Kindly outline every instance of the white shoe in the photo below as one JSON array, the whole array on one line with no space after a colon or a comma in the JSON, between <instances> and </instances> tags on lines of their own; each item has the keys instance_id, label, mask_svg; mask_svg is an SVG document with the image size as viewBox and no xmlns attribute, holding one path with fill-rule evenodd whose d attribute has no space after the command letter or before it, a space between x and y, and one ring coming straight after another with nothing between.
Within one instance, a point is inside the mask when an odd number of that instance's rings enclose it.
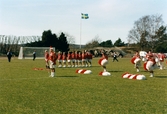
<instances>
[{"instance_id":1,"label":"white shoe","mask_svg":"<svg viewBox=\"0 0 167 114\"><path fill-rule=\"evenodd\" d=\"M137 69L137 72L139 72L139 69Z\"/></svg>"},{"instance_id":2,"label":"white shoe","mask_svg":"<svg viewBox=\"0 0 167 114\"><path fill-rule=\"evenodd\" d=\"M151 74L150 77L153 77L153 74Z\"/></svg>"}]
</instances>

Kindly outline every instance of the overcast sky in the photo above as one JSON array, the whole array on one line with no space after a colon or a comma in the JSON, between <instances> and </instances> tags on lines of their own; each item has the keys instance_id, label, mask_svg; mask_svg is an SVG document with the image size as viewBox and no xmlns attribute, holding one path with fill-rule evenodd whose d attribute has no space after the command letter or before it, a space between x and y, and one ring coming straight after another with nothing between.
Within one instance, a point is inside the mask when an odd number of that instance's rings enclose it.
<instances>
[{"instance_id":1,"label":"overcast sky","mask_svg":"<svg viewBox=\"0 0 167 114\"><path fill-rule=\"evenodd\" d=\"M127 41L128 32L133 28L134 22L146 15L154 15L158 14L162 16L165 26L167 23L167 0L0 0L0 35L7 35L26 36L30 36L34 35L38 36L42 36L42 32L46 30L50 30L54 33L59 36L61 32L67 33L75 38L75 44L85 44L89 42L97 36L103 41L110 40L114 43L120 37L122 41L126 43ZM81 19L81 13L89 14L89 19Z\"/></svg>"}]
</instances>

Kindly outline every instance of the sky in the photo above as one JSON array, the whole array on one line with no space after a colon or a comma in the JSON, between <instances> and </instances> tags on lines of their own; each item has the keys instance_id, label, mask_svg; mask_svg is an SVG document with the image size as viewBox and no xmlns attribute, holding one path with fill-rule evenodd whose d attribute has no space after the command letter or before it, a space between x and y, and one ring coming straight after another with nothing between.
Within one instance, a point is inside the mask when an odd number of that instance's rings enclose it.
<instances>
[{"instance_id":1,"label":"sky","mask_svg":"<svg viewBox=\"0 0 167 114\"><path fill-rule=\"evenodd\" d=\"M68 34L70 36L74 38L75 44L85 44L90 42L94 39L97 38L102 41L110 40L114 43L119 38L125 43L127 43L127 38L129 31L134 27L134 22L147 15L161 15L165 25L167 25L167 0L0 0L0 35L4 35L27 36L42 36L43 31L51 30L55 35L59 36L61 32ZM88 14L90 19L81 19L81 13Z\"/></svg>"}]
</instances>

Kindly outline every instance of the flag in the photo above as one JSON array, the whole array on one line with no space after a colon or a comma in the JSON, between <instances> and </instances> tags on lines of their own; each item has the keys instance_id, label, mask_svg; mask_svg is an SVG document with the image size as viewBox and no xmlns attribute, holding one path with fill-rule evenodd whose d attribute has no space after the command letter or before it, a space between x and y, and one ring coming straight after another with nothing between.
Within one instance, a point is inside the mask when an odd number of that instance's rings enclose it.
<instances>
[{"instance_id":1,"label":"flag","mask_svg":"<svg viewBox=\"0 0 167 114\"><path fill-rule=\"evenodd\" d=\"M81 18L84 19L88 19L89 18L88 14L85 14L81 13Z\"/></svg>"}]
</instances>

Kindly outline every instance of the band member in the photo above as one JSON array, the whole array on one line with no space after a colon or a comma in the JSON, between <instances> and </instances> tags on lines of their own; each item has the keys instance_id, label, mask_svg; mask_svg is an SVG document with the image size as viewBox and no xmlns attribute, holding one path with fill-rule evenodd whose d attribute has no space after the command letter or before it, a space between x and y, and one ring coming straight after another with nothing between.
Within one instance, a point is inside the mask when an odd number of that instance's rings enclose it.
<instances>
[{"instance_id":1,"label":"band member","mask_svg":"<svg viewBox=\"0 0 167 114\"><path fill-rule=\"evenodd\" d=\"M49 66L49 54L47 50L45 50L45 56L44 54L45 58L45 62L46 68L47 69L51 68Z\"/></svg>"},{"instance_id":2,"label":"band member","mask_svg":"<svg viewBox=\"0 0 167 114\"><path fill-rule=\"evenodd\" d=\"M132 59L131 60L132 63L134 64L137 71L138 73L139 71L139 67L141 64L141 60L140 55L138 51L136 51L136 52Z\"/></svg>"},{"instance_id":3,"label":"band member","mask_svg":"<svg viewBox=\"0 0 167 114\"><path fill-rule=\"evenodd\" d=\"M106 66L108 63L108 55L104 52L102 52L102 58L100 58L99 63L103 68L103 71L106 72L107 72Z\"/></svg>"},{"instance_id":4,"label":"band member","mask_svg":"<svg viewBox=\"0 0 167 114\"><path fill-rule=\"evenodd\" d=\"M57 57L58 61L58 67L62 67L62 52L59 51L58 54L58 59Z\"/></svg>"},{"instance_id":5,"label":"band member","mask_svg":"<svg viewBox=\"0 0 167 114\"><path fill-rule=\"evenodd\" d=\"M79 58L77 50L75 53L75 67L78 67L78 62Z\"/></svg>"},{"instance_id":6,"label":"band member","mask_svg":"<svg viewBox=\"0 0 167 114\"><path fill-rule=\"evenodd\" d=\"M86 52L89 53L87 55L87 59L89 67L93 66L92 65L92 61L93 55L89 52L91 51Z\"/></svg>"},{"instance_id":7,"label":"band member","mask_svg":"<svg viewBox=\"0 0 167 114\"><path fill-rule=\"evenodd\" d=\"M49 61L51 73L50 77L55 77L55 70L57 57L55 52L54 52L53 48L50 48Z\"/></svg>"},{"instance_id":8,"label":"band member","mask_svg":"<svg viewBox=\"0 0 167 114\"><path fill-rule=\"evenodd\" d=\"M85 50L85 66L88 67L88 52L89 51Z\"/></svg>"},{"instance_id":9,"label":"band member","mask_svg":"<svg viewBox=\"0 0 167 114\"><path fill-rule=\"evenodd\" d=\"M158 54L159 62L160 70L163 70L163 65L165 57L165 54L161 53Z\"/></svg>"},{"instance_id":10,"label":"band member","mask_svg":"<svg viewBox=\"0 0 167 114\"><path fill-rule=\"evenodd\" d=\"M144 65L144 68L150 72L150 77L153 77L154 75L154 71L153 70L157 68L158 68L157 63L156 65L155 57L151 51L150 49L146 56L147 61Z\"/></svg>"},{"instance_id":11,"label":"band member","mask_svg":"<svg viewBox=\"0 0 167 114\"><path fill-rule=\"evenodd\" d=\"M75 67L75 63L76 59L75 51L74 50L71 54L72 66L73 67Z\"/></svg>"},{"instance_id":12,"label":"band member","mask_svg":"<svg viewBox=\"0 0 167 114\"><path fill-rule=\"evenodd\" d=\"M86 56L85 51L82 51L82 67L85 67L86 65Z\"/></svg>"},{"instance_id":13,"label":"band member","mask_svg":"<svg viewBox=\"0 0 167 114\"><path fill-rule=\"evenodd\" d=\"M63 67L67 67L66 66L67 57L65 52L64 51L62 57Z\"/></svg>"},{"instance_id":14,"label":"band member","mask_svg":"<svg viewBox=\"0 0 167 114\"><path fill-rule=\"evenodd\" d=\"M82 65L82 54L79 50L78 55L78 67L81 67Z\"/></svg>"},{"instance_id":15,"label":"band member","mask_svg":"<svg viewBox=\"0 0 167 114\"><path fill-rule=\"evenodd\" d=\"M72 53L68 52L67 57L68 67L71 67L71 61L72 57L71 59L71 54Z\"/></svg>"}]
</instances>

